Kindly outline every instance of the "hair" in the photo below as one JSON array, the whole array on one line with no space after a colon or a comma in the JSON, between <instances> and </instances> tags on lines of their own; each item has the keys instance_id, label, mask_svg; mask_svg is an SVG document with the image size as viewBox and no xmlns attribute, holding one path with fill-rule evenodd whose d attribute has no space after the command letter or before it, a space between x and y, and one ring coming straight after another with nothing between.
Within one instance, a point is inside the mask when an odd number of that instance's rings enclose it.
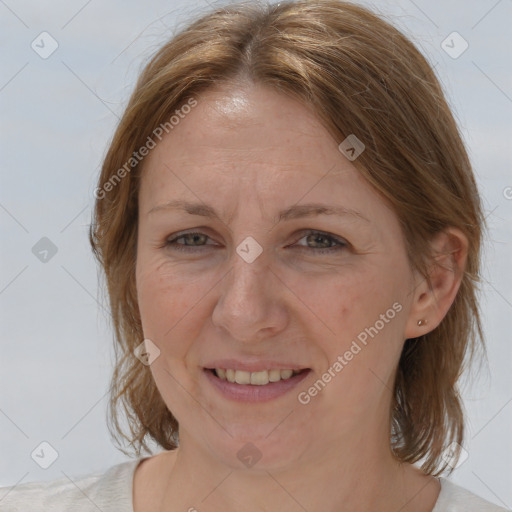
<instances>
[{"instance_id":1,"label":"hair","mask_svg":"<svg viewBox=\"0 0 512 512\"><path fill-rule=\"evenodd\" d=\"M432 259L430 242L436 234L451 226L460 229L469 241L468 254L459 290L450 308L438 327L422 336L405 340L396 375L390 419L390 448L399 462L420 463L424 473L436 475L448 469L442 453L452 442L462 444L464 429L462 404L456 383L477 349L484 346L477 294L480 277L480 252L485 220L470 161L455 121L433 69L411 41L384 19L360 6L337 0L307 0L269 5L251 2L220 7L190 23L154 54L143 69L106 154L99 179L89 238L94 253L102 268L107 285L116 344L116 362L111 383L109 409L110 431L115 440L126 439L139 455L142 447L148 452L148 437L167 451L178 447L178 422L167 408L147 366L142 366L133 351L144 340L135 285L138 196L143 163L133 158L156 128L167 121L178 108L210 87L251 82L290 96L312 109L338 143L354 133L366 148L353 163L370 184L389 202L401 224L410 265L430 282L428 269ZM121 412L128 421L130 433L125 434L119 422Z\"/></svg>"}]
</instances>

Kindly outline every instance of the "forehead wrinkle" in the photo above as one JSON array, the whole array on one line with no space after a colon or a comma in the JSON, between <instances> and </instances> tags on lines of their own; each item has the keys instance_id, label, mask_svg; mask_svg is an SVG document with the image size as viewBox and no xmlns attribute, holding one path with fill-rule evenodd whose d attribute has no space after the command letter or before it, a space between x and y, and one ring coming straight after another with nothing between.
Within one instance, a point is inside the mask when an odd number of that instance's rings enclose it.
<instances>
[{"instance_id":1,"label":"forehead wrinkle","mask_svg":"<svg viewBox=\"0 0 512 512\"><path fill-rule=\"evenodd\" d=\"M195 203L184 200L176 199L174 200L170 200L152 207L147 213L148 215L162 211L171 210L180 210L191 215L207 217L216 219L224 223L229 224L238 210L237 205L233 211L224 214L225 222L213 207L203 202Z\"/></svg>"}]
</instances>

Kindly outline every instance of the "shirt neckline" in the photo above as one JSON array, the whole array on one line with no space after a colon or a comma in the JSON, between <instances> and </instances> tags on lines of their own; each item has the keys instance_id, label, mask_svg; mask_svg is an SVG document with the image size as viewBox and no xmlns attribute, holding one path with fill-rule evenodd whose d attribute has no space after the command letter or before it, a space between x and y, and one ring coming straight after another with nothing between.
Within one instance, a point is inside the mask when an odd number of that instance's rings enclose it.
<instances>
[{"instance_id":1,"label":"shirt neckline","mask_svg":"<svg viewBox=\"0 0 512 512\"><path fill-rule=\"evenodd\" d=\"M135 473L140 464L145 460L151 458L151 456L141 458L128 462L131 466L130 478L128 480L128 491L130 507L130 512L135 512L134 507L134 483ZM442 477L436 477L440 484L440 490L433 508L431 512L439 512L439 507L441 506L446 494L446 485L445 483L446 479Z\"/></svg>"}]
</instances>

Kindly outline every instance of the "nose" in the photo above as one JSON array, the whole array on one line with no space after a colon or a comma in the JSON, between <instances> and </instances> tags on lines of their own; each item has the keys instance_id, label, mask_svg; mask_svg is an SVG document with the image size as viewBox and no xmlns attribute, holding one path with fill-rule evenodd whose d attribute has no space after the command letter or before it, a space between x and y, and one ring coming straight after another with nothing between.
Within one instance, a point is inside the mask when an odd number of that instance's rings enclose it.
<instances>
[{"instance_id":1,"label":"nose","mask_svg":"<svg viewBox=\"0 0 512 512\"><path fill-rule=\"evenodd\" d=\"M284 286L271 269L268 260L263 254L250 264L234 252L231 271L226 276L219 284L219 297L212 313L212 321L215 326L228 332L232 339L242 342L253 343L276 335L284 329L289 321L284 301Z\"/></svg>"}]
</instances>

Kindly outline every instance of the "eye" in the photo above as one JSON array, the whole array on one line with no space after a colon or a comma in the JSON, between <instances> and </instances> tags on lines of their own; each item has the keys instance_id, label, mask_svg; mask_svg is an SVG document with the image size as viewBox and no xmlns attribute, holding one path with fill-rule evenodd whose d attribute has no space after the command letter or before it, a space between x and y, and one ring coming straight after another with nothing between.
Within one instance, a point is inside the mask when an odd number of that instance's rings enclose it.
<instances>
[{"instance_id":1,"label":"eye","mask_svg":"<svg viewBox=\"0 0 512 512\"><path fill-rule=\"evenodd\" d=\"M303 234L297 243L301 250L305 249L308 250L313 250L314 253L330 253L342 250L348 247L348 243L345 241L327 233L313 230L309 230ZM304 240L306 245L298 243Z\"/></svg>"},{"instance_id":2,"label":"eye","mask_svg":"<svg viewBox=\"0 0 512 512\"><path fill-rule=\"evenodd\" d=\"M195 248L201 247L205 245L217 245L213 243L206 244L207 240L211 240L209 236L203 233L199 232L189 232L185 233L179 234L173 238L166 241L165 246L174 249L180 250L184 251L195 252ZM178 242L179 240L183 240L184 243Z\"/></svg>"},{"instance_id":3,"label":"eye","mask_svg":"<svg viewBox=\"0 0 512 512\"><path fill-rule=\"evenodd\" d=\"M332 253L347 248L349 244L343 240L330 234L314 230L309 230L301 234L303 235L295 244L296 248L298 245L299 250L306 250L315 254ZM200 251L200 248L206 245L216 247L217 246L208 235L200 232L190 232L179 234L165 242L165 247L183 251L194 252ZM299 243L304 240L306 244Z\"/></svg>"}]
</instances>

